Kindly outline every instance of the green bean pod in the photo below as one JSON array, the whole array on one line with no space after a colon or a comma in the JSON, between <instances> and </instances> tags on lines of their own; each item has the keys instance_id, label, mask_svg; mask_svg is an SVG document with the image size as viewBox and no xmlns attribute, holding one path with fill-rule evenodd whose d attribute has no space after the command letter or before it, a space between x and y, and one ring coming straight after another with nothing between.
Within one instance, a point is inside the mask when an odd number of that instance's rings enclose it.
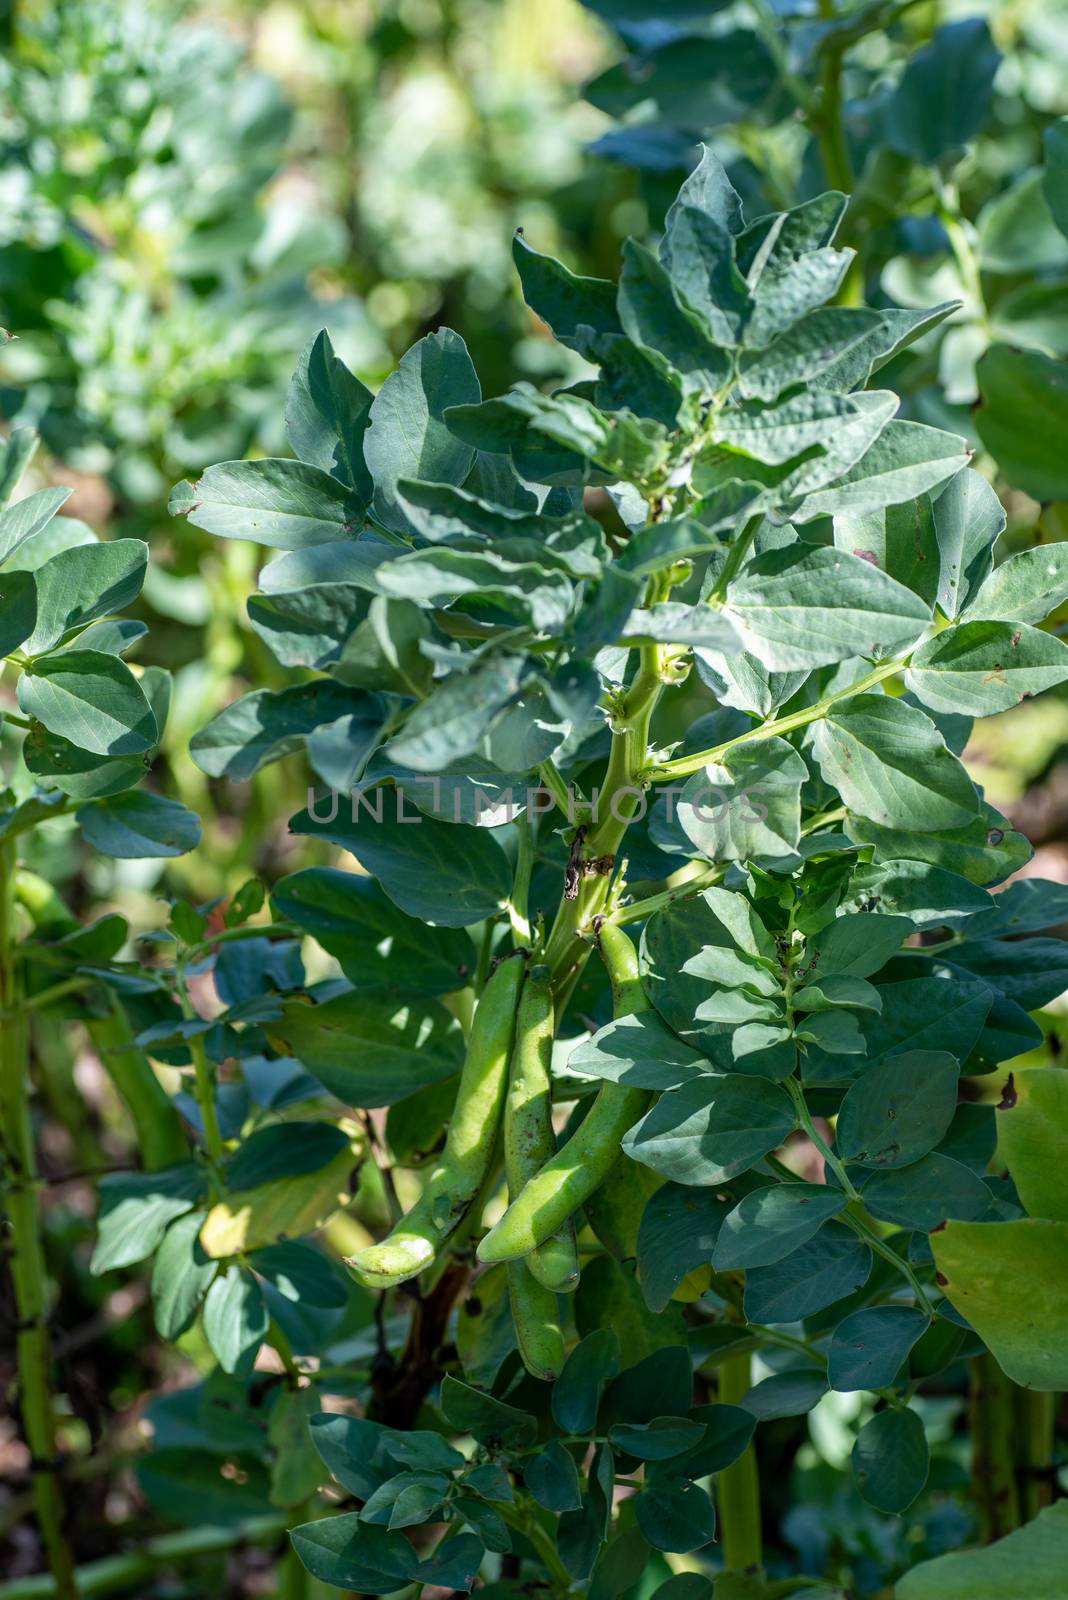
<instances>
[{"instance_id":1,"label":"green bean pod","mask_svg":"<svg viewBox=\"0 0 1068 1600\"><path fill-rule=\"evenodd\" d=\"M649 1199L667 1180L662 1175L620 1154L601 1184L585 1201L585 1215L587 1223L598 1240L612 1256L621 1261L632 1260L636 1257L640 1222Z\"/></svg>"},{"instance_id":2,"label":"green bean pod","mask_svg":"<svg viewBox=\"0 0 1068 1600\"><path fill-rule=\"evenodd\" d=\"M565 1359L564 1339L560 1325L556 1295L536 1279L524 1260L510 1261L506 1268L512 1318L521 1359L533 1377L552 1382L560 1375Z\"/></svg>"},{"instance_id":3,"label":"green bean pod","mask_svg":"<svg viewBox=\"0 0 1068 1600\"><path fill-rule=\"evenodd\" d=\"M483 1239L477 1251L481 1260L492 1262L527 1256L554 1235L605 1179L620 1155L620 1140L646 1110L651 1100L649 1092L606 1083L597 1095L590 1111L566 1143L525 1185L495 1227ZM616 1017L646 1009L649 1004L642 988L636 952L629 938L616 926L605 921L600 930L599 947L612 981Z\"/></svg>"},{"instance_id":4,"label":"green bean pod","mask_svg":"<svg viewBox=\"0 0 1068 1600\"><path fill-rule=\"evenodd\" d=\"M421 1198L383 1241L359 1251L348 1263L358 1280L369 1288L385 1289L413 1277L431 1265L442 1245L461 1223L476 1200L491 1160L506 1092L519 995L525 972L525 960L520 955L503 960L486 983L475 1012L457 1094L441 1158L430 1174Z\"/></svg>"},{"instance_id":5,"label":"green bean pod","mask_svg":"<svg viewBox=\"0 0 1068 1600\"><path fill-rule=\"evenodd\" d=\"M556 1140L552 1124L551 1063L554 1034L554 1007L549 970L538 966L531 971L522 989L507 1094L504 1125L505 1170L510 1195L518 1195L526 1184L556 1153ZM524 1264L542 1287L555 1292L568 1292L577 1287L579 1276L578 1258L573 1225L569 1218L555 1235L530 1253Z\"/></svg>"}]
</instances>

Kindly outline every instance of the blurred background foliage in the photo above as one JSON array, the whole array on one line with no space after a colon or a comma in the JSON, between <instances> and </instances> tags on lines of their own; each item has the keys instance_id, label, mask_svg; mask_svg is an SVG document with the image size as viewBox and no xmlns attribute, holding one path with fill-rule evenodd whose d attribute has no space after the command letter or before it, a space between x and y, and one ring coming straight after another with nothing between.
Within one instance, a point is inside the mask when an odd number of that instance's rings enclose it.
<instances>
[{"instance_id":1,"label":"blurred background foliage","mask_svg":"<svg viewBox=\"0 0 1068 1600\"><path fill-rule=\"evenodd\" d=\"M206 841L196 854L169 863L96 861L68 820L36 830L28 859L79 911L120 906L136 928L160 926L164 893L210 896L316 859L284 836L294 767L269 767L241 790L209 782L185 753L191 733L237 692L276 681L243 610L255 577L248 545L213 542L164 510L169 486L224 458L284 451L283 398L298 352L322 325L359 376L375 387L414 338L445 323L465 336L488 395L521 377L550 387L583 374L521 304L510 259L512 228L580 272L613 277L621 238L654 234L701 138L715 146L753 216L837 185L855 193L844 231L859 253L848 293L869 303L920 306L960 298L962 310L882 373L909 415L966 434L1005 500L1016 545L1064 536L1058 496L1035 498L1016 460L990 454L976 421L984 353L993 342L1068 359L1068 243L1053 221L1043 138L1068 111L1068 5L1048 0L833 4L833 0L464 0L223 0L204 8L162 0L26 0L9 14L0 65L0 319L18 337L0 353L0 421L36 426L44 439L27 486L73 484L68 511L103 535L147 537L155 558L145 596L153 628L140 659L176 670L174 708L155 781L202 814ZM154 1337L144 1277L87 1275L95 1203L92 1186L74 1179L48 1189L44 1210L67 1409L64 1444L85 1487L84 1523L137 1535L158 1525L129 1471L145 1434L140 1396L178 1381L174 1355ZM804 1564L843 1574L866 1596L907 1565L969 1537L954 1491L967 1475L959 1395L949 1395L930 1492L893 1531L834 1476L850 1450L853 1396L829 1397L800 1442L795 1422L781 1423L783 1538ZM1036 843L1041 874L1068 878L1068 702L1053 694L987 723L968 759L993 799ZM120 1104L101 1062L75 1032L37 1040L42 1164L51 1179L135 1160ZM24 1527L18 1438L0 1423L0 1523L8 1572L34 1571L39 1555ZM254 1558L219 1559L207 1593L264 1594ZM372 1333L355 1328L345 1359L371 1358ZM154 1425L184 1437L164 1397ZM207 1372L207 1351L189 1343L181 1360ZM1060 1050L1064 1018L1046 1017L1052 1047Z\"/></svg>"}]
</instances>

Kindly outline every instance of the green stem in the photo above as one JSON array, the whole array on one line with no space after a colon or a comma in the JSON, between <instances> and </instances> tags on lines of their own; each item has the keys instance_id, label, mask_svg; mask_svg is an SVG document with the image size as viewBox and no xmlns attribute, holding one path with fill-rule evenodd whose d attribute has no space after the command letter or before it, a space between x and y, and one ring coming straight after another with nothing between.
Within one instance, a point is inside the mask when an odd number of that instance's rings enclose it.
<instances>
[{"instance_id":1,"label":"green stem","mask_svg":"<svg viewBox=\"0 0 1068 1600\"><path fill-rule=\"evenodd\" d=\"M908 654L878 667L858 681L825 697L812 706L766 722L710 749L665 762L647 770L644 776L649 781L657 783L691 775L712 763L719 762L728 751L739 745L760 741L797 730L824 717L830 708L839 701L863 693L899 672L909 662Z\"/></svg>"},{"instance_id":2,"label":"green stem","mask_svg":"<svg viewBox=\"0 0 1068 1600\"><path fill-rule=\"evenodd\" d=\"M815 135L828 186L848 196L853 196L856 187L855 174L845 126L842 75L845 40L828 41L822 53L820 65L820 94L818 104L808 110L808 121ZM861 256L859 250L848 269L837 296L838 303L858 307L864 303L864 278ZM833 20L836 14L834 0L820 0L820 16L826 20Z\"/></svg>"},{"instance_id":3,"label":"green stem","mask_svg":"<svg viewBox=\"0 0 1068 1600\"><path fill-rule=\"evenodd\" d=\"M645 919L681 899L688 898L704 888L718 884L726 874L728 864L722 863L704 866L694 861L688 868L681 869L667 889L617 909L610 913L608 920L618 926Z\"/></svg>"},{"instance_id":4,"label":"green stem","mask_svg":"<svg viewBox=\"0 0 1068 1600\"><path fill-rule=\"evenodd\" d=\"M304 930L294 923L283 921L258 923L252 923L233 928L223 929L197 944L188 948L185 954L185 965L194 965L212 952L218 944L254 939L304 938Z\"/></svg>"},{"instance_id":5,"label":"green stem","mask_svg":"<svg viewBox=\"0 0 1068 1600\"><path fill-rule=\"evenodd\" d=\"M572 795L563 777L551 759L547 759L538 769L541 785L552 795L557 807L565 818L571 821L573 806Z\"/></svg>"},{"instance_id":6,"label":"green stem","mask_svg":"<svg viewBox=\"0 0 1068 1600\"><path fill-rule=\"evenodd\" d=\"M969 1362L969 1388L972 1459L972 1490L985 1543L993 1543L1020 1525L1021 1518L1015 1471L1014 1386L988 1352Z\"/></svg>"},{"instance_id":7,"label":"green stem","mask_svg":"<svg viewBox=\"0 0 1068 1600\"><path fill-rule=\"evenodd\" d=\"M716 1489L721 1527L720 1535L726 1569L741 1572L760 1568L762 1564L761 1508L758 1470L754 1445L750 1443L741 1457L716 1475ZM738 1405L751 1385L751 1359L748 1353L729 1357L719 1364L719 1398L722 1403Z\"/></svg>"},{"instance_id":8,"label":"green stem","mask_svg":"<svg viewBox=\"0 0 1068 1600\"><path fill-rule=\"evenodd\" d=\"M802 1355L816 1364L825 1368L828 1364L828 1357L811 1342L786 1333L779 1329L760 1324L748 1324L752 1331L762 1339L769 1343Z\"/></svg>"},{"instance_id":9,"label":"green stem","mask_svg":"<svg viewBox=\"0 0 1068 1600\"><path fill-rule=\"evenodd\" d=\"M852 194L855 177L844 124L842 82L842 55L839 49L829 48L824 51L820 70L821 98L819 108L813 119L826 179L831 188L847 195Z\"/></svg>"},{"instance_id":10,"label":"green stem","mask_svg":"<svg viewBox=\"0 0 1068 1600\"><path fill-rule=\"evenodd\" d=\"M762 513L749 518L740 534L730 546L726 559L708 599L709 602L721 601L726 593L728 587L738 573L750 550L756 535L764 519Z\"/></svg>"},{"instance_id":11,"label":"green stem","mask_svg":"<svg viewBox=\"0 0 1068 1600\"><path fill-rule=\"evenodd\" d=\"M962 214L956 189L950 185L942 185L936 174L933 179L938 206L938 215L946 232L963 287L974 304L974 310L981 326L989 330L989 320L978 257L974 245L970 226Z\"/></svg>"},{"instance_id":12,"label":"green stem","mask_svg":"<svg viewBox=\"0 0 1068 1600\"><path fill-rule=\"evenodd\" d=\"M1018 1490L1022 1520L1027 1521L1037 1516L1040 1510L1052 1503L1053 1490L1056 1396L1051 1393L1033 1391L1013 1385L1013 1392Z\"/></svg>"},{"instance_id":13,"label":"green stem","mask_svg":"<svg viewBox=\"0 0 1068 1600\"><path fill-rule=\"evenodd\" d=\"M802 1086L795 1078L789 1078L785 1086L793 1101L799 1124L821 1156L825 1164L835 1174L842 1189L849 1199L857 1200L859 1196L849 1177L844 1165L831 1149L817 1129L809 1111Z\"/></svg>"},{"instance_id":14,"label":"green stem","mask_svg":"<svg viewBox=\"0 0 1068 1600\"><path fill-rule=\"evenodd\" d=\"M0 1147L3 1159L3 1199L10 1230L10 1264L17 1318L16 1363L23 1429L30 1456L35 1510L58 1600L77 1600L79 1592L66 1533L50 1375L50 1355L47 1320L48 1306L43 1252L38 1226L38 1186L30 1111L27 1019L22 1015L0 1027ZM0 842L0 1010L17 1013L22 999L15 951L16 869L13 842Z\"/></svg>"},{"instance_id":15,"label":"green stem","mask_svg":"<svg viewBox=\"0 0 1068 1600\"><path fill-rule=\"evenodd\" d=\"M0 1012L0 1023L5 1023L29 1012L41 1009L70 994L82 991L94 981L86 976L72 976L30 996L23 998L17 1012Z\"/></svg>"},{"instance_id":16,"label":"green stem","mask_svg":"<svg viewBox=\"0 0 1068 1600\"><path fill-rule=\"evenodd\" d=\"M923 1286L909 1263L895 1252L866 1221L848 1212L843 1212L839 1219L867 1243L874 1253L878 1254L902 1276L910 1286L919 1307L930 1317L934 1317L934 1309Z\"/></svg>"},{"instance_id":17,"label":"green stem","mask_svg":"<svg viewBox=\"0 0 1068 1600\"><path fill-rule=\"evenodd\" d=\"M866 1220L848 1211L844 1211L838 1219L866 1243L877 1254L896 1270L910 1286L920 1307L930 1316L934 1316L933 1308L923 1286L908 1262L898 1255ZM770 1155L764 1159L770 1169L785 1182L805 1182L802 1178L774 1156ZM856 1204L863 1203L859 1198Z\"/></svg>"},{"instance_id":18,"label":"green stem","mask_svg":"<svg viewBox=\"0 0 1068 1600\"><path fill-rule=\"evenodd\" d=\"M171 1566L179 1567L196 1557L229 1550L247 1543L262 1543L276 1538L285 1531L286 1521L284 1514L266 1514L224 1527L210 1526L164 1535L148 1542L138 1550L88 1563L76 1570L77 1593L89 1600L93 1597L110 1595L157 1579L161 1571ZM0 1600L62 1600L63 1593L54 1577L41 1576L16 1579L0 1586Z\"/></svg>"},{"instance_id":19,"label":"green stem","mask_svg":"<svg viewBox=\"0 0 1068 1600\"><path fill-rule=\"evenodd\" d=\"M585 861L608 860L615 857L627 828L640 809L643 774L647 757L650 722L663 686L652 662L659 646L643 647L639 671L619 710L603 787L598 799L598 819L585 836L582 853ZM604 909L610 878L602 872L580 880L575 898L561 900L546 947L546 961L553 970L554 986L562 995L574 981L588 956L589 946L578 930L589 927L593 918Z\"/></svg>"},{"instance_id":20,"label":"green stem","mask_svg":"<svg viewBox=\"0 0 1068 1600\"><path fill-rule=\"evenodd\" d=\"M516 818L518 850L511 898L509 904L509 918L516 947L528 948L531 943L531 931L529 917L529 894L533 863L533 836L529 814L525 811Z\"/></svg>"},{"instance_id":21,"label":"green stem","mask_svg":"<svg viewBox=\"0 0 1068 1600\"><path fill-rule=\"evenodd\" d=\"M573 1579L560 1557L553 1538L540 1522L532 1503L528 1505L521 1503L528 1497L522 1496L519 1500L512 1502L497 1502L497 1508L505 1522L527 1539L536 1551L552 1580L554 1588L567 1592L573 1587ZM5 1599L0 1591L0 1600Z\"/></svg>"}]
</instances>

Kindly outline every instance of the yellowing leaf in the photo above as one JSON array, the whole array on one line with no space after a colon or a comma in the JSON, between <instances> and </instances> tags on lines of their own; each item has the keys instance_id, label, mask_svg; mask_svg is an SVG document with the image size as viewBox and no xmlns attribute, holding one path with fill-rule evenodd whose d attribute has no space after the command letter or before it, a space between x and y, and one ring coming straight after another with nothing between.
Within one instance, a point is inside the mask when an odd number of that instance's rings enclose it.
<instances>
[{"instance_id":1,"label":"yellowing leaf","mask_svg":"<svg viewBox=\"0 0 1068 1600\"><path fill-rule=\"evenodd\" d=\"M973 1326L1008 1377L1020 1385L1044 1392L1068 1388L1068 1223L1028 1218L1000 1223L949 1222L943 1231L930 1236L940 1281L950 1301Z\"/></svg>"},{"instance_id":2,"label":"yellowing leaf","mask_svg":"<svg viewBox=\"0 0 1068 1600\"><path fill-rule=\"evenodd\" d=\"M200 1234L200 1242L207 1256L217 1259L311 1233L326 1223L349 1199L349 1177L360 1158L361 1148L355 1141L318 1171L297 1177L288 1177L230 1195L210 1209Z\"/></svg>"},{"instance_id":3,"label":"yellowing leaf","mask_svg":"<svg viewBox=\"0 0 1068 1600\"><path fill-rule=\"evenodd\" d=\"M1063 1161L1064 1134L1068 1124L1068 1073L1057 1067L1033 1067L1013 1072L997 1115L999 1155L1011 1173L1023 1205L1030 1216L1068 1222L1068 1165Z\"/></svg>"}]
</instances>

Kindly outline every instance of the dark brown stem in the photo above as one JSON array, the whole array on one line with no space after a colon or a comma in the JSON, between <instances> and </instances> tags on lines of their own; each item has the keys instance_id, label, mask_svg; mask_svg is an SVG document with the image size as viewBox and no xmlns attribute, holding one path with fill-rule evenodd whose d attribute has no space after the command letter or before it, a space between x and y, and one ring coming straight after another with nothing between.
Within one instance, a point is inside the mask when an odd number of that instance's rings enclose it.
<instances>
[{"instance_id":1,"label":"dark brown stem","mask_svg":"<svg viewBox=\"0 0 1068 1600\"><path fill-rule=\"evenodd\" d=\"M428 1295L414 1299L412 1316L405 1348L399 1361L378 1360L372 1378L372 1395L369 1413L372 1419L401 1430L412 1428L424 1400L444 1372L443 1351L451 1312L467 1283L470 1270L464 1262L450 1259Z\"/></svg>"}]
</instances>

